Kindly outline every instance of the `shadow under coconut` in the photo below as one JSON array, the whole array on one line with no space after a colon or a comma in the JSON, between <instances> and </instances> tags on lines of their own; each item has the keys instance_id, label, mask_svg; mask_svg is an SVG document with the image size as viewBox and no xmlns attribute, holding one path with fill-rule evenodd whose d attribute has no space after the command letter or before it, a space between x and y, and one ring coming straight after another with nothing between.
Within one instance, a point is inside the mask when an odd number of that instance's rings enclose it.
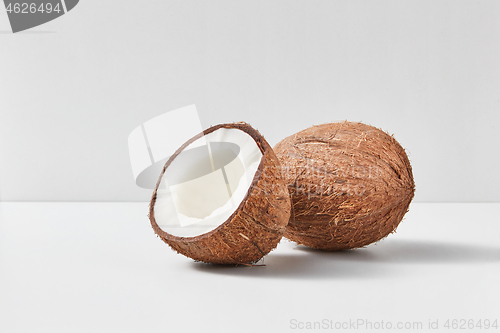
<instances>
[{"instance_id":1,"label":"shadow under coconut","mask_svg":"<svg viewBox=\"0 0 500 333\"><path fill-rule=\"evenodd\" d=\"M360 249L333 252L316 250L303 246L297 246L293 249L296 254L272 252L258 263L266 266L229 266L198 263L192 263L194 269L203 272L213 274L262 278L317 279L340 279L349 278L370 279L381 276L392 276L401 272L391 264L420 264L493 263L500 262L500 248L467 244L426 241L402 240L385 240Z\"/></svg>"},{"instance_id":2,"label":"shadow under coconut","mask_svg":"<svg viewBox=\"0 0 500 333\"><path fill-rule=\"evenodd\" d=\"M314 278L319 279L365 278L369 279L375 276L386 275L391 275L391 270L381 265L366 265L366 261L370 261L371 253L363 248L358 251L344 251L332 253L319 251L310 251L294 254L281 254L273 251L257 264L266 265L264 266L233 266L215 265L200 263L192 263L195 270L208 273L224 275L265 278L288 278L295 279L299 278L308 279ZM361 262L365 262L365 264L358 264Z\"/></svg>"},{"instance_id":3,"label":"shadow under coconut","mask_svg":"<svg viewBox=\"0 0 500 333\"><path fill-rule=\"evenodd\" d=\"M354 252L362 250L370 250L370 256L359 257L359 261L374 263L391 263L414 264L428 264L477 263L500 262L500 247L495 247L469 244L429 241L401 240L385 240L371 245L364 249L360 249L349 251ZM335 256L336 252L319 251L303 246L297 246L296 249L304 252L311 253L321 252Z\"/></svg>"}]
</instances>

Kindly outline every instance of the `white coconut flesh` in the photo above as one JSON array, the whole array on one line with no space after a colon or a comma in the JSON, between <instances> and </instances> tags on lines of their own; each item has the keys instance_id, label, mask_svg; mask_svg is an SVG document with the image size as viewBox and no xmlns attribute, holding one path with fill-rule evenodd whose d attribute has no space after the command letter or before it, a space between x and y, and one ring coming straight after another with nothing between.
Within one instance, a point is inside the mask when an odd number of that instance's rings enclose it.
<instances>
[{"instance_id":1,"label":"white coconut flesh","mask_svg":"<svg viewBox=\"0 0 500 333\"><path fill-rule=\"evenodd\" d=\"M263 155L253 138L245 132L238 129L231 129L221 128L198 139L186 147L170 164L163 175L157 191L157 196L154 208L154 214L156 222L163 231L171 235L181 237L193 237L202 235L215 229L226 221L237 209L248 192L258 168Z\"/></svg>"}]
</instances>

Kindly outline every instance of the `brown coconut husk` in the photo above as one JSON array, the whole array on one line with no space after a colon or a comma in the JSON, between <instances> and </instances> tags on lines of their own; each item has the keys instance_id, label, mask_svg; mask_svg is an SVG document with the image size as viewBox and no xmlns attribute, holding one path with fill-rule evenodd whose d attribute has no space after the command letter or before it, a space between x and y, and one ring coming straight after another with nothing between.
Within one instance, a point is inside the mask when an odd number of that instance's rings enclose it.
<instances>
[{"instance_id":1,"label":"brown coconut husk","mask_svg":"<svg viewBox=\"0 0 500 333\"><path fill-rule=\"evenodd\" d=\"M274 149L283 166L284 175L291 197L293 209L289 223L285 232L285 237L296 242L316 249L331 250L340 250L362 247L379 240L394 232L405 214L414 195L415 186L410 162L404 150L394 137L377 128L364 124L345 121L314 126L286 138L277 144Z\"/></svg>"},{"instance_id":2,"label":"brown coconut husk","mask_svg":"<svg viewBox=\"0 0 500 333\"><path fill-rule=\"evenodd\" d=\"M290 216L290 200L279 161L270 146L259 132L246 123L234 123L214 126L195 136L178 149L174 155L166 162L151 199L149 213L149 217L154 231L161 239L179 253L198 261L219 264L244 264L253 263L259 260L277 246L283 235ZM196 237L179 237L164 232L157 224L155 220L154 209L159 185L165 171L176 157L191 143L203 136L222 128L231 129L238 129L248 134L254 139L263 155L257 172L245 197L239 206L229 219L212 231Z\"/></svg>"}]
</instances>

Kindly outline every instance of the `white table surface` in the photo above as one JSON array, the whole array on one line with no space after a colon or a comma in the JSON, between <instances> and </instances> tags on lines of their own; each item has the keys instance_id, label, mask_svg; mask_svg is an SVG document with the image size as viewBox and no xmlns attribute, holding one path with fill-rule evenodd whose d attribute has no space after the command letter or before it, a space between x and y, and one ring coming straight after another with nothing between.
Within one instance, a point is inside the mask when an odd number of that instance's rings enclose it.
<instances>
[{"instance_id":1,"label":"white table surface","mask_svg":"<svg viewBox=\"0 0 500 333\"><path fill-rule=\"evenodd\" d=\"M265 267L223 267L198 263L175 253L154 234L147 217L148 203L0 203L0 332L258 332L284 332L307 331L307 325L321 324L319 331L359 332L376 331L428 331L429 321L438 322L440 332L500 332L500 329L456 329L444 327L446 320L497 320L500 326L500 204L412 204L397 233L376 244L358 250L336 253L318 252L284 241L263 260ZM422 329L396 330L397 325L409 325L422 322ZM335 330L335 325L344 325L344 329ZM346 327L349 322L360 325ZM367 329L368 321L374 330Z\"/></svg>"}]
</instances>

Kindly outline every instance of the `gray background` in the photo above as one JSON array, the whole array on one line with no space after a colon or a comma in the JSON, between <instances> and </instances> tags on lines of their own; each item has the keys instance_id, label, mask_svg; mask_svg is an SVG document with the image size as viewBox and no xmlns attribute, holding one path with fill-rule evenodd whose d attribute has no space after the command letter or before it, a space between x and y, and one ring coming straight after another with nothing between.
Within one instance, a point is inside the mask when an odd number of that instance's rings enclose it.
<instances>
[{"instance_id":1,"label":"gray background","mask_svg":"<svg viewBox=\"0 0 500 333\"><path fill-rule=\"evenodd\" d=\"M393 133L408 152L413 165L417 187L416 200L433 202L500 201L500 180L495 171L499 164L497 130L500 123L500 1L184 1L97 1L85 0L63 17L23 33L11 34L4 7L0 13L0 201L148 201L151 191L135 187L128 156L127 138L132 129L149 119L170 110L196 103L204 127L218 123L245 120L260 130L273 145L284 137L311 125L345 119L369 123Z\"/></svg>"}]
</instances>

